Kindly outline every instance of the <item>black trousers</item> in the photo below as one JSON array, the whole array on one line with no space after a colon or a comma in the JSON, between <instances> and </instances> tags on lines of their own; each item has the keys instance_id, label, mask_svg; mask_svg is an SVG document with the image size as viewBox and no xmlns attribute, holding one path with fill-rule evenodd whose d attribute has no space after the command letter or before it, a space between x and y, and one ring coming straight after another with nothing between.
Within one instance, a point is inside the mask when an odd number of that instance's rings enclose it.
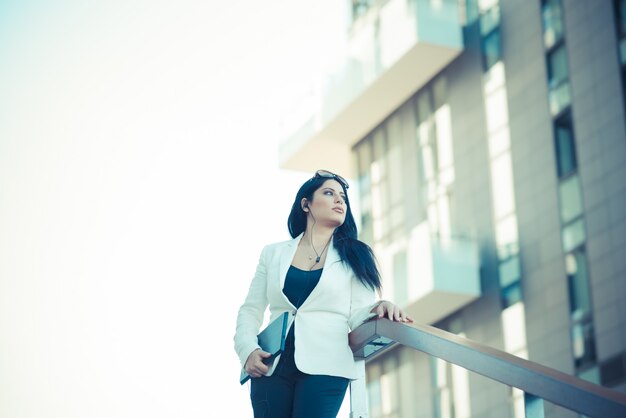
<instances>
[{"instance_id":1,"label":"black trousers","mask_svg":"<svg viewBox=\"0 0 626 418\"><path fill-rule=\"evenodd\" d=\"M323 375L309 375L298 370L294 362L293 326L289 333L286 343L286 348L272 376L265 376L251 379L251 400L255 418L336 418L346 392L350 380L342 377Z\"/></svg>"}]
</instances>

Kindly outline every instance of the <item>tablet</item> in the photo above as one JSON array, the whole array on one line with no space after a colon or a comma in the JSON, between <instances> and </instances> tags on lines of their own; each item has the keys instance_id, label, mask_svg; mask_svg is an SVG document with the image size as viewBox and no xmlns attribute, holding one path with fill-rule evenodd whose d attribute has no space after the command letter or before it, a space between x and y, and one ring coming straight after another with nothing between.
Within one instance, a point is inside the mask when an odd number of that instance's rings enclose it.
<instances>
[{"instance_id":1,"label":"tablet","mask_svg":"<svg viewBox=\"0 0 626 418\"><path fill-rule=\"evenodd\" d=\"M283 352L285 348L286 335L289 318L289 312L284 312L267 326L262 332L257 335L258 343L262 350L271 354L271 356L263 360L263 363L268 364L272 362L274 358ZM242 385L251 378L247 372L242 368L240 376L240 382Z\"/></svg>"}]
</instances>

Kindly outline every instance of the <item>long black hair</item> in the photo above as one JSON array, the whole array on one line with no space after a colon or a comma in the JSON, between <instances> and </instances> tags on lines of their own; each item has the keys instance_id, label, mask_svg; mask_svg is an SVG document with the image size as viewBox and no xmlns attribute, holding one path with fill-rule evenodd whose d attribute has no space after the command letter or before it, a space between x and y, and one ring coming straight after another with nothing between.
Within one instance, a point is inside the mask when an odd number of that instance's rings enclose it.
<instances>
[{"instance_id":1,"label":"long black hair","mask_svg":"<svg viewBox=\"0 0 626 418\"><path fill-rule=\"evenodd\" d=\"M371 289L381 292L382 284L374 253L368 245L357 239L357 228L351 210L345 185L339 181L343 189L346 206L346 215L343 224L335 229L333 236L333 244L340 257L341 261L348 264L362 284ZM307 221L307 213L302 209L301 202L304 197L310 202L315 192L330 178L324 177L313 177L302 185L297 193L288 218L288 227L290 235L294 238L306 231Z\"/></svg>"}]
</instances>

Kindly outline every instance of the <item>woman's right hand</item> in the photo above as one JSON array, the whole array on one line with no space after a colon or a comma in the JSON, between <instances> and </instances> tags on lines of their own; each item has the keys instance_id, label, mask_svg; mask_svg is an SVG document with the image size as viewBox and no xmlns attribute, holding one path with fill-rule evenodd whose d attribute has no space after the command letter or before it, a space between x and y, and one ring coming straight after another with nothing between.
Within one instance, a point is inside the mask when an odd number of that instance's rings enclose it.
<instances>
[{"instance_id":1,"label":"woman's right hand","mask_svg":"<svg viewBox=\"0 0 626 418\"><path fill-rule=\"evenodd\" d=\"M263 362L264 359L271 357L270 353L265 352L259 348L258 348L252 352L247 359L244 368L246 372L252 377L255 378L263 376L268 373L269 367L265 364Z\"/></svg>"}]
</instances>

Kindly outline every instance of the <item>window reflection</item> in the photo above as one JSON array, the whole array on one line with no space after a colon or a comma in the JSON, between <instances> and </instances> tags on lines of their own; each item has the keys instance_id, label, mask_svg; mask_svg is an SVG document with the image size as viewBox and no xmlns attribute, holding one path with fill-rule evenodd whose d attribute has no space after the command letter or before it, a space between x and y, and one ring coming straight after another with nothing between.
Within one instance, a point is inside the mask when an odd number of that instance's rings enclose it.
<instances>
[{"instance_id":1,"label":"window reflection","mask_svg":"<svg viewBox=\"0 0 626 418\"><path fill-rule=\"evenodd\" d=\"M510 134L509 130L507 126L506 126L493 133L489 137L489 149L490 157L493 158L510 149Z\"/></svg>"},{"instance_id":2,"label":"window reflection","mask_svg":"<svg viewBox=\"0 0 626 418\"><path fill-rule=\"evenodd\" d=\"M504 86L503 86L489 94L486 98L487 125L488 132L495 132L503 127L508 125L508 110L506 90Z\"/></svg>"},{"instance_id":3,"label":"window reflection","mask_svg":"<svg viewBox=\"0 0 626 418\"><path fill-rule=\"evenodd\" d=\"M448 363L438 358L431 357L431 371L432 385L434 396L433 402L434 408L434 416L438 418L451 418L452 414L452 406L450 396L450 390L448 380Z\"/></svg>"},{"instance_id":4,"label":"window reflection","mask_svg":"<svg viewBox=\"0 0 626 418\"><path fill-rule=\"evenodd\" d=\"M575 324L572 328L572 337L573 351L576 367L580 368L594 363L596 358L593 325L589 319L588 321Z\"/></svg>"},{"instance_id":5,"label":"window reflection","mask_svg":"<svg viewBox=\"0 0 626 418\"><path fill-rule=\"evenodd\" d=\"M511 256L516 255L519 251L518 233L517 222L517 218L515 214L513 214L496 223L496 240L498 256L500 260L504 260Z\"/></svg>"},{"instance_id":6,"label":"window reflection","mask_svg":"<svg viewBox=\"0 0 626 418\"><path fill-rule=\"evenodd\" d=\"M500 30L495 30L486 36L482 39L483 61L483 65L485 69L491 68L494 64L500 60L501 54L501 49Z\"/></svg>"},{"instance_id":7,"label":"window reflection","mask_svg":"<svg viewBox=\"0 0 626 418\"><path fill-rule=\"evenodd\" d=\"M575 170L577 166L571 113L568 111L555 120L554 124L555 142L558 176L563 177Z\"/></svg>"},{"instance_id":8,"label":"window reflection","mask_svg":"<svg viewBox=\"0 0 626 418\"><path fill-rule=\"evenodd\" d=\"M521 285L521 281L517 281L512 284L501 290L501 295L503 307L505 308L515 304L522 300Z\"/></svg>"},{"instance_id":9,"label":"window reflection","mask_svg":"<svg viewBox=\"0 0 626 418\"><path fill-rule=\"evenodd\" d=\"M454 365L451 365L452 379L452 385L454 404L454 418L471 418L471 399L469 383L469 371L465 368ZM460 334L460 336L465 338L465 334Z\"/></svg>"},{"instance_id":10,"label":"window reflection","mask_svg":"<svg viewBox=\"0 0 626 418\"><path fill-rule=\"evenodd\" d=\"M510 353L515 354L519 351L525 350L527 345L525 323L525 311L523 303L517 303L502 310L502 324L505 350Z\"/></svg>"},{"instance_id":11,"label":"window reflection","mask_svg":"<svg viewBox=\"0 0 626 418\"><path fill-rule=\"evenodd\" d=\"M568 107L571 103L571 98L570 85L568 80L566 80L560 84L553 89L549 91L549 104L551 115L555 116Z\"/></svg>"},{"instance_id":12,"label":"window reflection","mask_svg":"<svg viewBox=\"0 0 626 418\"><path fill-rule=\"evenodd\" d=\"M499 0L477 0L479 11L484 11L492 8L497 5Z\"/></svg>"},{"instance_id":13,"label":"window reflection","mask_svg":"<svg viewBox=\"0 0 626 418\"><path fill-rule=\"evenodd\" d=\"M564 251L568 252L572 250L581 245L585 241L586 237L584 226L584 221L582 217L566 226L562 230L562 243Z\"/></svg>"},{"instance_id":14,"label":"window reflection","mask_svg":"<svg viewBox=\"0 0 626 418\"><path fill-rule=\"evenodd\" d=\"M479 20L481 37L481 48L483 55L483 69L488 70L493 66L500 61L501 56L500 11L499 6L497 1L489 1L478 5L481 11Z\"/></svg>"},{"instance_id":15,"label":"window reflection","mask_svg":"<svg viewBox=\"0 0 626 418\"><path fill-rule=\"evenodd\" d=\"M542 9L542 15L544 34L544 43L546 48L550 48L563 37L563 21L560 0L543 0Z\"/></svg>"},{"instance_id":16,"label":"window reflection","mask_svg":"<svg viewBox=\"0 0 626 418\"><path fill-rule=\"evenodd\" d=\"M444 185L449 185L453 183L454 179L454 163L451 124L450 106L446 104L437 109L435 113L435 121L437 137L437 151L438 163L440 174L440 183Z\"/></svg>"},{"instance_id":17,"label":"window reflection","mask_svg":"<svg viewBox=\"0 0 626 418\"><path fill-rule=\"evenodd\" d=\"M568 71L567 56L565 46L562 45L548 53L548 79L550 90L555 88L568 78Z\"/></svg>"},{"instance_id":18,"label":"window reflection","mask_svg":"<svg viewBox=\"0 0 626 418\"><path fill-rule=\"evenodd\" d=\"M561 45L549 52L547 56L549 97L550 107L552 115L556 115L571 104L571 97L568 79L568 66L565 45Z\"/></svg>"},{"instance_id":19,"label":"window reflection","mask_svg":"<svg viewBox=\"0 0 626 418\"><path fill-rule=\"evenodd\" d=\"M500 286L504 288L505 287L513 283L521 278L521 269L519 257L518 255L514 255L507 260L501 262L499 266L499 272Z\"/></svg>"},{"instance_id":20,"label":"window reflection","mask_svg":"<svg viewBox=\"0 0 626 418\"><path fill-rule=\"evenodd\" d=\"M559 191L561 215L561 219L563 223L567 223L582 214L583 208L580 182L578 174L575 174L560 182L559 187Z\"/></svg>"},{"instance_id":21,"label":"window reflection","mask_svg":"<svg viewBox=\"0 0 626 418\"><path fill-rule=\"evenodd\" d=\"M376 0L353 0L351 1L352 5L352 19L355 20L360 16L365 14L369 9L374 2Z\"/></svg>"},{"instance_id":22,"label":"window reflection","mask_svg":"<svg viewBox=\"0 0 626 418\"><path fill-rule=\"evenodd\" d=\"M568 285L570 304L570 309L573 320L578 320L591 312L591 302L589 292L589 283L586 258L584 250L582 248L566 255L565 262Z\"/></svg>"},{"instance_id":23,"label":"window reflection","mask_svg":"<svg viewBox=\"0 0 626 418\"><path fill-rule=\"evenodd\" d=\"M494 159L491 166L492 173L491 177L492 181L492 194L494 201L494 216L498 220L513 212L515 204L514 198L512 165L510 153L507 152Z\"/></svg>"}]
</instances>

